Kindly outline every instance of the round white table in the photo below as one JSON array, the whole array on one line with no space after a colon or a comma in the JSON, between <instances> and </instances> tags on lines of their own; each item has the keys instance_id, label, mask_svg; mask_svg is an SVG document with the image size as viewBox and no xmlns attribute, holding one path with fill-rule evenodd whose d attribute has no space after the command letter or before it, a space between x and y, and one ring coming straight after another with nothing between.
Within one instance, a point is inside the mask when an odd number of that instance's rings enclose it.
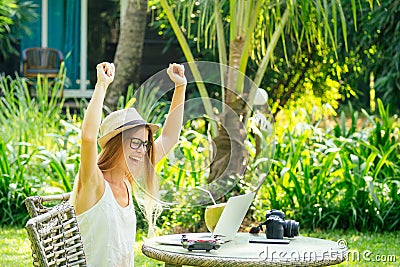
<instances>
[{"instance_id":1,"label":"round white table","mask_svg":"<svg viewBox=\"0 0 400 267\"><path fill-rule=\"evenodd\" d=\"M325 266L338 264L346 260L348 251L347 247L340 243L328 240L299 236L294 238L290 238L289 244L278 244L250 243L249 239L265 239L265 234L258 234L238 233L234 240L224 243L218 250L204 251L189 251L180 245L181 234L161 236L146 240L143 244L142 249L143 254L151 258L164 262L166 266L180 266L184 265L193 266L208 266L212 267L227 266L238 266L245 267L250 266L254 267L263 266ZM186 234L199 237L207 235L207 233Z\"/></svg>"}]
</instances>

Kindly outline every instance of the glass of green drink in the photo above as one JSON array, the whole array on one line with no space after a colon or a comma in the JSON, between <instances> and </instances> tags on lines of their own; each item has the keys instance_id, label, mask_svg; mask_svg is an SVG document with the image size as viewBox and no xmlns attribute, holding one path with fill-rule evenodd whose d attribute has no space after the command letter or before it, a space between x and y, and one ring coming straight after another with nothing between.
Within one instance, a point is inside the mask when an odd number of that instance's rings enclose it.
<instances>
[{"instance_id":1,"label":"glass of green drink","mask_svg":"<svg viewBox=\"0 0 400 267\"><path fill-rule=\"evenodd\" d=\"M208 206L206 208L204 216L205 216L205 221L207 228L211 233L213 236L213 233L221 215L227 203L218 203L220 204L216 204Z\"/></svg>"}]
</instances>

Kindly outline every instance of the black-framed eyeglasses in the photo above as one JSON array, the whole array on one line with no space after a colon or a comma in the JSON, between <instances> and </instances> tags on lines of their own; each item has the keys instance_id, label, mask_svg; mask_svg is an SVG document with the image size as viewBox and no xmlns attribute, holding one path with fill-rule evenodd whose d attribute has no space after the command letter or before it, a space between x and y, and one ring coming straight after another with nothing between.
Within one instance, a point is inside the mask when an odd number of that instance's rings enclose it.
<instances>
[{"instance_id":1,"label":"black-framed eyeglasses","mask_svg":"<svg viewBox=\"0 0 400 267\"><path fill-rule=\"evenodd\" d=\"M150 142L141 140L142 139L136 138L131 138L130 145L131 149L138 150L142 145L146 152L149 151L152 145Z\"/></svg>"}]
</instances>

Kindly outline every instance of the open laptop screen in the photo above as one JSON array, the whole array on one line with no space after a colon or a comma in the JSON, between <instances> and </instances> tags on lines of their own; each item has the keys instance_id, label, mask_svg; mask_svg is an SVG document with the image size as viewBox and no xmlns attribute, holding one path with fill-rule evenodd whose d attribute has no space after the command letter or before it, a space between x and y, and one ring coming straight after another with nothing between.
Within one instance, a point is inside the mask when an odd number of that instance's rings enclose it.
<instances>
[{"instance_id":1,"label":"open laptop screen","mask_svg":"<svg viewBox=\"0 0 400 267\"><path fill-rule=\"evenodd\" d=\"M225 241L232 240L235 238L236 234L239 229L242 222L255 196L256 192L252 192L247 194L231 197L229 198L226 206L223 211L219 220L214 230L214 235L218 235L221 239Z\"/></svg>"}]
</instances>

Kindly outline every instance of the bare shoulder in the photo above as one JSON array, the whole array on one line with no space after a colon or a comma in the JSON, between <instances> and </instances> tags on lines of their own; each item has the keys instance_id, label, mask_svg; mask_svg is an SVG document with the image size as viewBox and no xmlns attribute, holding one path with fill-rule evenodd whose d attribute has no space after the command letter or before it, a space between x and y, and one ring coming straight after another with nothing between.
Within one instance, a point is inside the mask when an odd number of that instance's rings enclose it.
<instances>
[{"instance_id":1,"label":"bare shoulder","mask_svg":"<svg viewBox=\"0 0 400 267\"><path fill-rule=\"evenodd\" d=\"M88 179L84 179L87 181L92 181L88 183L83 183L79 182L75 208L77 215L81 214L91 208L100 200L104 193L105 189L105 185L103 173L98 169L93 175L97 177L91 177ZM79 179L81 182L81 177Z\"/></svg>"}]
</instances>

